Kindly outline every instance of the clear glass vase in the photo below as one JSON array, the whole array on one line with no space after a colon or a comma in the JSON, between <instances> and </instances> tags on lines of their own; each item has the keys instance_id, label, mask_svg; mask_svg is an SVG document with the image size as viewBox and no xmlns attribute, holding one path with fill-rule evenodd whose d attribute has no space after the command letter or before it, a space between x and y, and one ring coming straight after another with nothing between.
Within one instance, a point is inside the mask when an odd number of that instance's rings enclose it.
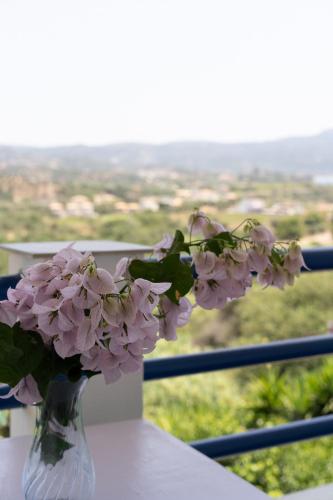
<instances>
[{"instance_id":1,"label":"clear glass vase","mask_svg":"<svg viewBox=\"0 0 333 500\"><path fill-rule=\"evenodd\" d=\"M49 384L46 398L37 410L36 426L32 446L26 461L23 473L23 489L26 500L90 500L94 499L95 481L94 467L85 436L82 417L81 400L82 393L87 382L87 377L82 377L76 382L69 381L67 377L59 376Z\"/></svg>"}]
</instances>

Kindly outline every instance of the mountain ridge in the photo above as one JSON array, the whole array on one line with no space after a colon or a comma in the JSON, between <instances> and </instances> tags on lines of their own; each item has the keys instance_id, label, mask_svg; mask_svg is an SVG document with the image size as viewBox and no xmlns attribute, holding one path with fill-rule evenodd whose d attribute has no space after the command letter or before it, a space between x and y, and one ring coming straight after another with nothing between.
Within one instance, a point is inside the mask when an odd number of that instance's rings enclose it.
<instances>
[{"instance_id":1,"label":"mountain ridge","mask_svg":"<svg viewBox=\"0 0 333 500\"><path fill-rule=\"evenodd\" d=\"M69 167L78 167L80 162L91 166L158 167L204 169L211 169L221 171L246 171L250 169L259 168L264 170L285 172L291 170L302 173L308 173L314 170L319 173L333 172L333 129L328 129L316 135L284 138L275 140L250 142L228 143L212 141L174 141L157 144L132 142L116 143L94 146L81 144L61 146L43 147L0 145L0 161L20 164L26 160L47 165L50 160L57 160L60 166Z\"/></svg>"}]
</instances>

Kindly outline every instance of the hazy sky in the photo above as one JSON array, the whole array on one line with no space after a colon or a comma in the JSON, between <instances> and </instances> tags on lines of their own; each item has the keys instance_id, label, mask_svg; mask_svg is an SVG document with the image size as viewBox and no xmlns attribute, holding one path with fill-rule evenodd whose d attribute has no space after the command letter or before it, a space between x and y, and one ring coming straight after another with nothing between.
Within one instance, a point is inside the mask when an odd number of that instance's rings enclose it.
<instances>
[{"instance_id":1,"label":"hazy sky","mask_svg":"<svg viewBox=\"0 0 333 500\"><path fill-rule=\"evenodd\" d=\"M147 141L156 142L190 139L229 141L254 140L315 133L333 126L333 0L0 0L0 143L47 145L77 143L97 144L121 141Z\"/></svg>"}]
</instances>

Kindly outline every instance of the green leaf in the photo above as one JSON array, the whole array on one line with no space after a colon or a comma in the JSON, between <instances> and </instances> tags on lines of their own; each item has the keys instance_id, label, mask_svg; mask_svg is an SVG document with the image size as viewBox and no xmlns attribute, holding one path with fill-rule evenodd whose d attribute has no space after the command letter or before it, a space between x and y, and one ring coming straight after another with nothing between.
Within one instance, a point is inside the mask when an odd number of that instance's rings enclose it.
<instances>
[{"instance_id":1,"label":"green leaf","mask_svg":"<svg viewBox=\"0 0 333 500\"><path fill-rule=\"evenodd\" d=\"M13 327L0 323L0 381L13 387L24 377L31 373L39 364L43 357L45 349L41 338L37 333L25 331L17 325Z\"/></svg>"},{"instance_id":2,"label":"green leaf","mask_svg":"<svg viewBox=\"0 0 333 500\"><path fill-rule=\"evenodd\" d=\"M67 441L61 434L57 433L53 433L49 432L44 434L41 438L41 458L45 465L50 465L54 466L62 459L65 452L69 449L73 447L73 445Z\"/></svg>"},{"instance_id":3,"label":"green leaf","mask_svg":"<svg viewBox=\"0 0 333 500\"><path fill-rule=\"evenodd\" d=\"M43 398L45 398L49 382L56 376L59 374L67 375L72 382L78 381L82 373L81 372L80 355L77 355L64 359L57 355L55 351L46 351L43 358L40 363L32 373L37 383L39 391Z\"/></svg>"},{"instance_id":4,"label":"green leaf","mask_svg":"<svg viewBox=\"0 0 333 500\"><path fill-rule=\"evenodd\" d=\"M179 254L172 254L157 262L149 262L136 259L132 261L129 267L129 272L134 279L142 278L154 282L170 282L173 286L165 293L171 301L175 303L179 303L179 297L186 295L189 292L193 285L193 278L191 270L189 266L181 261Z\"/></svg>"},{"instance_id":5,"label":"green leaf","mask_svg":"<svg viewBox=\"0 0 333 500\"><path fill-rule=\"evenodd\" d=\"M275 264L279 266L283 265L284 257L285 256L284 252L282 252L274 248L273 247L271 254L270 259L273 265Z\"/></svg>"},{"instance_id":6,"label":"green leaf","mask_svg":"<svg viewBox=\"0 0 333 500\"><path fill-rule=\"evenodd\" d=\"M37 383L40 394L44 398L46 397L48 385L51 379L57 375L57 371L54 365L53 357L50 351L46 353L44 357L39 364L34 370L32 374Z\"/></svg>"},{"instance_id":7,"label":"green leaf","mask_svg":"<svg viewBox=\"0 0 333 500\"><path fill-rule=\"evenodd\" d=\"M185 243L185 239L183 234L180 230L176 230L173 242L169 250L168 251L168 255L173 254L178 254L182 252L186 252L190 255L190 245L187 243Z\"/></svg>"},{"instance_id":8,"label":"green leaf","mask_svg":"<svg viewBox=\"0 0 333 500\"><path fill-rule=\"evenodd\" d=\"M233 248L236 246L236 242L235 241L231 235L231 233L227 231L224 231L214 236L213 239L222 241L229 246Z\"/></svg>"},{"instance_id":9,"label":"green leaf","mask_svg":"<svg viewBox=\"0 0 333 500\"><path fill-rule=\"evenodd\" d=\"M78 355L63 359L57 355L55 351L46 347L38 333L24 330L17 324L12 327L4 324L0 323L0 382L7 384L13 387L23 378L30 374L34 377L37 383L40 394L45 398L49 382L57 375L61 373L67 375L71 381L75 382L81 377L81 371L80 356Z\"/></svg>"},{"instance_id":10,"label":"green leaf","mask_svg":"<svg viewBox=\"0 0 333 500\"><path fill-rule=\"evenodd\" d=\"M13 332L12 328L4 324L0 323L0 381L13 387L18 383L21 378L20 364L20 360L23 356L22 350L18 348L14 345Z\"/></svg>"},{"instance_id":11,"label":"green leaf","mask_svg":"<svg viewBox=\"0 0 333 500\"><path fill-rule=\"evenodd\" d=\"M219 241L214 239L210 239L205 243L204 250L213 252L216 256L220 255L223 248L223 245L222 248Z\"/></svg>"},{"instance_id":12,"label":"green leaf","mask_svg":"<svg viewBox=\"0 0 333 500\"><path fill-rule=\"evenodd\" d=\"M206 241L204 248L206 252L208 250L216 254L217 256L221 254L224 248L235 248L237 245L236 241L233 238L230 232L226 231L218 234Z\"/></svg>"},{"instance_id":13,"label":"green leaf","mask_svg":"<svg viewBox=\"0 0 333 500\"><path fill-rule=\"evenodd\" d=\"M43 358L45 354L46 349L44 345L43 341L41 337L38 333L24 330L17 324L13 328L13 337L15 346L23 351L23 356L20 360L20 368L25 375L30 373L39 365Z\"/></svg>"}]
</instances>

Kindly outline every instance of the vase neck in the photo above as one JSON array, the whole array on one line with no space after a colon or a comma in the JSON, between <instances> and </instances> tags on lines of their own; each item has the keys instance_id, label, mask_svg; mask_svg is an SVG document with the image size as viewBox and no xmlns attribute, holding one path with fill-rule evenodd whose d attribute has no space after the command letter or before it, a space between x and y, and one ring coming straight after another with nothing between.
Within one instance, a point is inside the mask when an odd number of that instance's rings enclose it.
<instances>
[{"instance_id":1,"label":"vase neck","mask_svg":"<svg viewBox=\"0 0 333 500\"><path fill-rule=\"evenodd\" d=\"M88 380L86 376L82 376L78 381L74 382L70 381L66 376L58 376L49 383L45 399L39 407L38 420L52 419L65 426L70 422L81 417L81 397Z\"/></svg>"}]
</instances>

